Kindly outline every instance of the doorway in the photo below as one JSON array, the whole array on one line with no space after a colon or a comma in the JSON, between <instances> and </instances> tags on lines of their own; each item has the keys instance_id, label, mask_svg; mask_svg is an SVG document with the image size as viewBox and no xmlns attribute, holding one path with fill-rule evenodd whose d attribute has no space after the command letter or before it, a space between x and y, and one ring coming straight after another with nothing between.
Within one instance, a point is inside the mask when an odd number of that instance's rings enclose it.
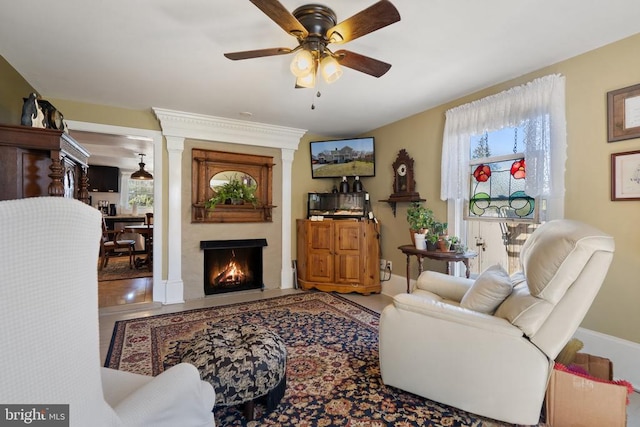
<instances>
[{"instance_id":1,"label":"doorway","mask_svg":"<svg viewBox=\"0 0 640 427\"><path fill-rule=\"evenodd\" d=\"M124 174L131 174L139 169L140 158L139 154L144 153L145 170L149 171L154 176L153 205L155 229L154 236L152 277L144 279L138 278L133 278L137 283L120 283L123 290L130 289L124 294L131 299L132 285L138 294L137 299L143 298L145 302L152 301L163 302L164 284L161 277L163 260L162 253L162 214L161 210L163 189L162 184L162 135L160 131L107 125L84 122L67 121L70 135L82 145L91 153L89 164L93 163L119 167ZM129 214L133 213L130 206L123 206L120 196L112 195L121 207L120 213ZM112 302L118 298L110 298ZM127 299L120 298L120 302ZM112 281L111 288L115 287ZM142 290L145 294L141 297Z\"/></svg>"}]
</instances>

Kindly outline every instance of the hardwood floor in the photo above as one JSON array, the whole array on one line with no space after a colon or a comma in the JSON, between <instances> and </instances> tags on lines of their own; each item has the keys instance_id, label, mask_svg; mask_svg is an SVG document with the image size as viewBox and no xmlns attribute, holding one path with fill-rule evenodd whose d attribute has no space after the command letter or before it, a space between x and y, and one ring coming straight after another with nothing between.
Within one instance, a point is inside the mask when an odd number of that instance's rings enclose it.
<instances>
[{"instance_id":1,"label":"hardwood floor","mask_svg":"<svg viewBox=\"0 0 640 427\"><path fill-rule=\"evenodd\" d=\"M214 295L180 304L163 305L152 302L151 289L152 278L122 280L99 283L99 300L109 305L101 306L100 313L100 353L102 362L104 362L109 347L114 325L116 321L200 308L211 307L275 297L304 291L291 289L283 290L248 291ZM382 294L376 294L365 296L358 294L344 294L345 297L372 310L379 312L392 301L390 297ZM640 427L640 393L634 392L629 396L630 402L627 408L627 427Z\"/></svg>"},{"instance_id":2,"label":"hardwood floor","mask_svg":"<svg viewBox=\"0 0 640 427\"><path fill-rule=\"evenodd\" d=\"M127 306L131 304L148 303L152 303L153 299L152 289L153 277L146 277L133 279L102 281L98 282L98 308L117 307Z\"/></svg>"}]
</instances>

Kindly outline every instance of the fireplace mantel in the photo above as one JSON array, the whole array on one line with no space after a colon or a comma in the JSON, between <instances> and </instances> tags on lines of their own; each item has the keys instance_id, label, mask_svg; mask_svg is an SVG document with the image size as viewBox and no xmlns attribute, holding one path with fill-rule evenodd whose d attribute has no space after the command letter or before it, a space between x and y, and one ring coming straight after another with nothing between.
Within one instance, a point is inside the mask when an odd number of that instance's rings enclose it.
<instances>
[{"instance_id":1,"label":"fireplace mantel","mask_svg":"<svg viewBox=\"0 0 640 427\"><path fill-rule=\"evenodd\" d=\"M182 242L181 228L182 224L182 159L185 139L192 139L250 146L274 148L280 149L282 174L282 225L281 233L282 243L281 288L293 288L293 282L291 236L292 221L291 214L291 170L294 153L297 149L300 141L306 130L224 118L157 108L152 109L160 122L162 133L167 142L168 160L168 229L166 245L168 249L168 275L164 291L156 293L154 288L154 300L156 295L163 295L161 303L168 304L184 302L184 287L181 268Z\"/></svg>"}]
</instances>

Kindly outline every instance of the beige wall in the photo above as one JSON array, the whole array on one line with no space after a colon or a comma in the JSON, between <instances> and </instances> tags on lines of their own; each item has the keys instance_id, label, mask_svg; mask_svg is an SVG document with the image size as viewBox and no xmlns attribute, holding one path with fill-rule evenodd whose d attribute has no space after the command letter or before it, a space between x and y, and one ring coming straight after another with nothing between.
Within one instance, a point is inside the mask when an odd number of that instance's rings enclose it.
<instances>
[{"instance_id":1,"label":"beige wall","mask_svg":"<svg viewBox=\"0 0 640 427\"><path fill-rule=\"evenodd\" d=\"M43 93L43 97L53 104L57 109L63 113L65 119L77 121L117 126L154 130L161 130L160 125L151 108L140 110L135 110L102 105L92 104L54 98L48 98Z\"/></svg>"},{"instance_id":2,"label":"beige wall","mask_svg":"<svg viewBox=\"0 0 640 427\"><path fill-rule=\"evenodd\" d=\"M417 189L439 218L446 219L446 204L439 200L441 143L446 110L552 73L559 73L566 76L566 102L568 145L568 159L566 167L566 199L565 216L592 224L613 235L616 242L616 253L606 280L582 326L592 330L640 343L640 311L637 307L640 296L640 201L610 202L610 154L640 149L640 138L607 144L606 107L606 92L640 83L640 34L629 38L515 79L367 133L376 137L378 168L375 184L366 186L375 201L390 194L392 182L391 164L400 148L406 148L415 161ZM404 275L405 259L397 249L400 244L407 244L406 205L399 208L397 218L392 216L388 207L378 202L373 207L382 224L382 257L394 261L394 273ZM425 268L442 269L439 265L425 261Z\"/></svg>"},{"instance_id":3,"label":"beige wall","mask_svg":"<svg viewBox=\"0 0 640 427\"><path fill-rule=\"evenodd\" d=\"M292 212L291 216L292 220L291 228L292 242L292 257L296 259L296 219L306 218L307 214L307 194L310 192L320 192L331 191L334 184L334 180L328 179L313 179L311 176L311 164L309 142L312 141L331 139L330 137L307 133L301 139L298 149L294 154L294 160L292 164L292 181L291 185L292 189Z\"/></svg>"},{"instance_id":4,"label":"beige wall","mask_svg":"<svg viewBox=\"0 0 640 427\"><path fill-rule=\"evenodd\" d=\"M34 88L0 55L0 123L5 124L19 125L21 121L23 98L28 97L31 92L36 92Z\"/></svg>"},{"instance_id":5,"label":"beige wall","mask_svg":"<svg viewBox=\"0 0 640 427\"><path fill-rule=\"evenodd\" d=\"M582 326L590 329L640 343L640 312L636 306L640 298L640 229L637 225L640 214L640 201L610 202L610 153L640 149L640 139L606 143L606 92L640 83L640 34L629 38L493 87L367 133L376 137L377 163L376 177L363 179L365 190L370 192L374 211L380 220L382 229L382 256L393 261L395 274L404 275L405 259L396 248L409 240L405 217L407 205L399 205L396 218L388 205L378 200L387 198L391 192L392 180L391 164L399 149L406 148L415 161L417 189L439 218L446 219L446 203L439 201L441 144L445 110L490 95L550 73L560 73L566 76L567 85L568 157L566 176L566 216L593 224L613 235L616 240L616 254L607 278ZM133 111L53 99L52 103L69 119L124 126L160 129L151 111ZM327 191L333 186L332 180L311 180L308 141L322 137L304 136L295 155L293 165L292 220L306 216L306 193L310 191ZM14 112L21 110L21 98L33 89L2 59L0 63L0 120L6 123L20 117ZM185 273L197 264L201 270L201 259L189 242L197 236L198 243L202 235L222 235L246 236L242 226L194 225L183 223L185 253L183 269ZM183 217L188 220L190 212L187 202L190 198L190 155L184 155ZM279 250L271 252L279 243L269 228L269 256L279 256ZM197 143L204 148L234 150L215 144ZM442 269L440 263L425 263L425 268ZM295 257L295 230L292 228L292 253ZM269 271L266 282L276 280ZM198 277L189 277L185 281L198 282ZM11 90L16 81L20 89ZM187 144L190 149L197 142L192 141ZM274 195L275 205L281 195ZM16 96L19 107L15 110ZM196 294L189 291L188 298ZM280 218L277 207L274 213Z\"/></svg>"}]
</instances>

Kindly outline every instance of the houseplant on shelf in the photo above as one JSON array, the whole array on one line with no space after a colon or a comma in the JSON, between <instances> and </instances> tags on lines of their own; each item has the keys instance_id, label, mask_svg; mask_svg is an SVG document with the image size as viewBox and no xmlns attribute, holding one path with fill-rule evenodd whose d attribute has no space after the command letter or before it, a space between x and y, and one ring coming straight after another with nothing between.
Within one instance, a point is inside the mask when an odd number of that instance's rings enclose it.
<instances>
[{"instance_id":1,"label":"houseplant on shelf","mask_svg":"<svg viewBox=\"0 0 640 427\"><path fill-rule=\"evenodd\" d=\"M247 202L251 203L254 207L258 204L258 200L255 194L256 189L256 185L248 185L236 177L232 177L227 183L214 187L214 196L205 202L205 207L212 210L219 204L230 204L239 205Z\"/></svg>"}]
</instances>

